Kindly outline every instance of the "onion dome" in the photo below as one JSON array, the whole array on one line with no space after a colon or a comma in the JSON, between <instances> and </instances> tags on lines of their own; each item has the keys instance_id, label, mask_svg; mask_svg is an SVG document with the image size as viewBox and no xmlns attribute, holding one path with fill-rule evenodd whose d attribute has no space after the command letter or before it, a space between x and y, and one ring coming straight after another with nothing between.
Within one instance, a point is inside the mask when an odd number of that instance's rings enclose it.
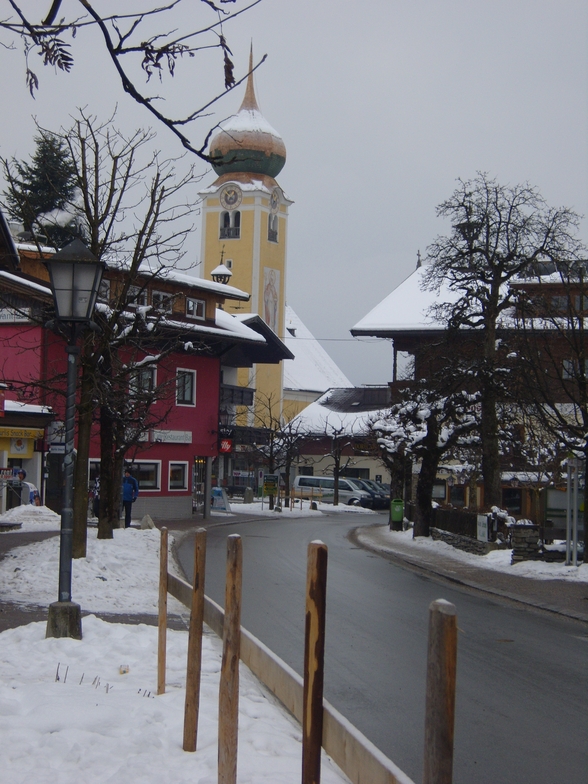
<instances>
[{"instance_id":1,"label":"onion dome","mask_svg":"<svg viewBox=\"0 0 588 784\"><path fill-rule=\"evenodd\" d=\"M238 172L255 173L275 177L283 168L286 158L286 150L282 138L263 116L257 104L254 88L252 71L253 63L251 51L249 63L249 72L245 95L241 106L237 114L220 123L220 130L211 139L209 148L214 171L219 175Z\"/></svg>"}]
</instances>

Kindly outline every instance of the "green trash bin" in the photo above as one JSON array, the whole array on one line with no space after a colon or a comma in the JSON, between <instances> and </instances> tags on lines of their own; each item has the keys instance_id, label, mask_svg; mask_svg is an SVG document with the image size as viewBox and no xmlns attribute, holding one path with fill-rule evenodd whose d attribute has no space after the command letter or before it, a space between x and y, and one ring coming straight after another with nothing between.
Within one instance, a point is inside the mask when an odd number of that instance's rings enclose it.
<instances>
[{"instance_id":1,"label":"green trash bin","mask_svg":"<svg viewBox=\"0 0 588 784\"><path fill-rule=\"evenodd\" d=\"M391 523L402 523L404 516L404 504L402 499L392 499L390 507L390 517Z\"/></svg>"}]
</instances>

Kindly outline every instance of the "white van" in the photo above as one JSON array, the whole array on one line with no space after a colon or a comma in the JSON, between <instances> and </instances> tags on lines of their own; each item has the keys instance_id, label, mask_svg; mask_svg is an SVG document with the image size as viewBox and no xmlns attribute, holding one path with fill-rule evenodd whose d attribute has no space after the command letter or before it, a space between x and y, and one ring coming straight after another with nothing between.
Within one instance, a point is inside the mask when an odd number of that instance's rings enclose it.
<instances>
[{"instance_id":1,"label":"white van","mask_svg":"<svg viewBox=\"0 0 588 784\"><path fill-rule=\"evenodd\" d=\"M295 497L315 500L333 504L334 496L334 477L308 476L296 476L292 490ZM339 491L339 502L348 505L360 505L364 507L372 507L372 496L368 492L354 488L345 478L340 478L338 483Z\"/></svg>"}]
</instances>

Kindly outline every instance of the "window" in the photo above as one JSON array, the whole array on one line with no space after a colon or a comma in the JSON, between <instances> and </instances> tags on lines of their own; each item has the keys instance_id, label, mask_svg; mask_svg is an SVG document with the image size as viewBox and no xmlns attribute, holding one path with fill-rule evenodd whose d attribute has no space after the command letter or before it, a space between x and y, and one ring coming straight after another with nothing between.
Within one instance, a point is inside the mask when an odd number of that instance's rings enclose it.
<instances>
[{"instance_id":1,"label":"window","mask_svg":"<svg viewBox=\"0 0 588 784\"><path fill-rule=\"evenodd\" d=\"M444 502L446 497L446 480L437 480L433 486L432 498Z\"/></svg>"},{"instance_id":2,"label":"window","mask_svg":"<svg viewBox=\"0 0 588 784\"><path fill-rule=\"evenodd\" d=\"M298 470L299 475L304 476L313 476L314 474L314 466L300 466Z\"/></svg>"},{"instance_id":3,"label":"window","mask_svg":"<svg viewBox=\"0 0 588 784\"><path fill-rule=\"evenodd\" d=\"M580 373L581 365L577 359L563 359L562 378L565 380L576 379L580 380ZM584 360L584 376L588 379L588 360Z\"/></svg>"},{"instance_id":4,"label":"window","mask_svg":"<svg viewBox=\"0 0 588 784\"><path fill-rule=\"evenodd\" d=\"M240 236L240 223L241 213L237 210L230 212L226 211L221 213L220 234L220 239L238 239Z\"/></svg>"},{"instance_id":5,"label":"window","mask_svg":"<svg viewBox=\"0 0 588 784\"><path fill-rule=\"evenodd\" d=\"M138 473L136 476L140 490L160 490L160 475L161 461L155 461L153 462L139 462L135 463Z\"/></svg>"},{"instance_id":6,"label":"window","mask_svg":"<svg viewBox=\"0 0 588 784\"><path fill-rule=\"evenodd\" d=\"M278 243L278 216L270 214L268 217L268 240L274 242Z\"/></svg>"},{"instance_id":7,"label":"window","mask_svg":"<svg viewBox=\"0 0 588 784\"><path fill-rule=\"evenodd\" d=\"M156 371L155 367L149 366L136 369L131 376L129 384L129 391L131 395L138 395L152 392L155 388L156 384Z\"/></svg>"},{"instance_id":8,"label":"window","mask_svg":"<svg viewBox=\"0 0 588 784\"><path fill-rule=\"evenodd\" d=\"M128 292L128 305L147 306L147 290L138 286L130 286Z\"/></svg>"},{"instance_id":9,"label":"window","mask_svg":"<svg viewBox=\"0 0 588 784\"><path fill-rule=\"evenodd\" d=\"M169 490L187 490L188 488L187 480L188 476L188 462L170 462L169 467Z\"/></svg>"},{"instance_id":10,"label":"window","mask_svg":"<svg viewBox=\"0 0 588 784\"><path fill-rule=\"evenodd\" d=\"M195 406L196 379L196 372L192 370L177 369L176 374L176 405L182 405Z\"/></svg>"},{"instance_id":11,"label":"window","mask_svg":"<svg viewBox=\"0 0 588 784\"><path fill-rule=\"evenodd\" d=\"M190 318L204 320L205 318L206 304L206 300L197 299L186 297L186 315Z\"/></svg>"},{"instance_id":12,"label":"window","mask_svg":"<svg viewBox=\"0 0 588 784\"><path fill-rule=\"evenodd\" d=\"M465 507L465 486L454 485L450 487L449 494L449 503L455 507Z\"/></svg>"},{"instance_id":13,"label":"window","mask_svg":"<svg viewBox=\"0 0 588 784\"><path fill-rule=\"evenodd\" d=\"M152 291L152 305L155 309L165 313L172 313L172 304L173 298L171 294L166 293L157 291Z\"/></svg>"},{"instance_id":14,"label":"window","mask_svg":"<svg viewBox=\"0 0 588 784\"><path fill-rule=\"evenodd\" d=\"M110 280L102 279L100 284L98 293L97 297L98 301L105 302L110 302Z\"/></svg>"}]
</instances>

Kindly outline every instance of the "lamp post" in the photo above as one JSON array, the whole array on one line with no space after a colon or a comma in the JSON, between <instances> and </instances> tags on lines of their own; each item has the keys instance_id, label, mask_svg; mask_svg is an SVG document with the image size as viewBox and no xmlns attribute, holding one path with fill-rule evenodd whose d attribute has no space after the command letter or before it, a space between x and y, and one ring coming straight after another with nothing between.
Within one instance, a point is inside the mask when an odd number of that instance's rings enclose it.
<instances>
[{"instance_id":1,"label":"lamp post","mask_svg":"<svg viewBox=\"0 0 588 784\"><path fill-rule=\"evenodd\" d=\"M68 334L67 355L67 388L65 422L64 486L61 516L58 602L50 604L46 633L46 637L69 637L81 639L82 635L80 606L71 599L73 533L73 494L75 411L77 376L77 362L80 350L76 341L82 329L90 324L105 264L92 254L80 239L76 239L45 262L49 272L55 308L55 322L64 325Z\"/></svg>"}]
</instances>

